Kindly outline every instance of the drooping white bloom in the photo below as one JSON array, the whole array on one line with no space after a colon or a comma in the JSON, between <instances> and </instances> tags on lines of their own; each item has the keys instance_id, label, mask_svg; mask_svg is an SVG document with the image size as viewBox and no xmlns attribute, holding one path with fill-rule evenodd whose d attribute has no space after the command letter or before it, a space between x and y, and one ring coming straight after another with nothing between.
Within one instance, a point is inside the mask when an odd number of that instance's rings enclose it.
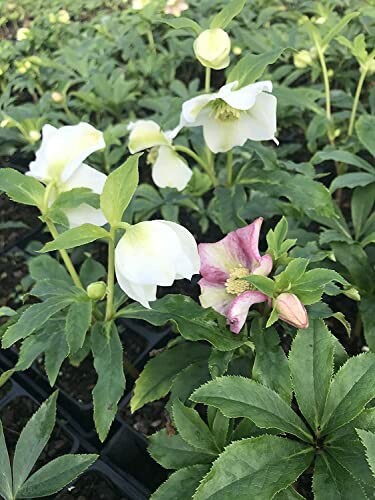
<instances>
[{"instance_id":1,"label":"drooping white bloom","mask_svg":"<svg viewBox=\"0 0 375 500\"><path fill-rule=\"evenodd\" d=\"M192 175L192 171L181 157L174 149L172 144L172 140L177 134L180 128L178 127L172 131L162 132L159 125L155 122L151 120L139 120L129 126L130 133L129 138L129 149L132 154L147 149L153 148L151 158L153 157L152 177L155 184L161 188L170 187L182 191L188 183Z\"/></svg>"},{"instance_id":2,"label":"drooping white bloom","mask_svg":"<svg viewBox=\"0 0 375 500\"><path fill-rule=\"evenodd\" d=\"M167 0L166 4L164 8L164 13L173 15L176 17L180 17L182 12L188 9L189 5L183 0Z\"/></svg>"},{"instance_id":3,"label":"drooping white bloom","mask_svg":"<svg viewBox=\"0 0 375 500\"><path fill-rule=\"evenodd\" d=\"M276 116L277 98L271 94L273 84L269 81L263 81L251 84L237 90L238 82L234 81L225 85L216 93L200 95L189 100L183 104L180 122L181 126L193 127L202 125L205 142L213 153L228 151L236 146L241 146L249 139L256 141L273 140L277 143L275 136L276 130Z\"/></svg>"},{"instance_id":4,"label":"drooping white bloom","mask_svg":"<svg viewBox=\"0 0 375 500\"><path fill-rule=\"evenodd\" d=\"M229 35L223 30L219 28L214 29L208 29L202 32L197 38L194 43L194 53L201 64L206 67L218 70L226 68L230 62L231 41Z\"/></svg>"},{"instance_id":5,"label":"drooping white bloom","mask_svg":"<svg viewBox=\"0 0 375 500\"><path fill-rule=\"evenodd\" d=\"M115 252L115 267L116 275L119 285L128 296L140 303L145 307L149 308L149 302L156 299L157 286L171 286L175 280L184 278L191 279L192 275L198 273L200 264L196 241L188 230L176 223L160 220L142 222L128 228L126 232L117 245Z\"/></svg>"},{"instance_id":6,"label":"drooping white bloom","mask_svg":"<svg viewBox=\"0 0 375 500\"><path fill-rule=\"evenodd\" d=\"M151 3L151 0L132 0L132 8L135 10L141 10Z\"/></svg>"},{"instance_id":7,"label":"drooping white bloom","mask_svg":"<svg viewBox=\"0 0 375 500\"><path fill-rule=\"evenodd\" d=\"M42 143L36 154L36 160L30 163L27 174L37 179L47 185L53 184L50 194L49 203L52 203L59 193L68 191L74 188L89 188L94 192L101 195L107 176L82 162L91 154L105 147L103 134L87 123L82 123L72 126L64 126L58 129L50 125L45 125L42 130ZM90 223L102 226L107 222L102 212L86 204L81 204L78 208L64 210L71 227L76 227L85 223Z\"/></svg>"}]
</instances>

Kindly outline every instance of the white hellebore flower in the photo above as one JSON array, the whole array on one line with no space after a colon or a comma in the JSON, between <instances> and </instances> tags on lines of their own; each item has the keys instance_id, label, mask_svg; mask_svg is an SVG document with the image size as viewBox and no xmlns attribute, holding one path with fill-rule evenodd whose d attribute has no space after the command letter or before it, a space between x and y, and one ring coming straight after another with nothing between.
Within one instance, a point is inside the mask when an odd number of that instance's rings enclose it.
<instances>
[{"instance_id":1,"label":"white hellebore flower","mask_svg":"<svg viewBox=\"0 0 375 500\"><path fill-rule=\"evenodd\" d=\"M157 286L171 286L176 279L190 278L199 272L200 262L196 243L192 235L188 230L176 223L160 220L142 222L129 227L117 245L115 252L115 269L118 282L123 291L131 298L139 302L145 307L149 308L149 302L156 300Z\"/></svg>"},{"instance_id":2,"label":"white hellebore flower","mask_svg":"<svg viewBox=\"0 0 375 500\"><path fill-rule=\"evenodd\" d=\"M214 29L208 29L202 32L196 39L193 46L196 57L203 66L217 70L226 68L230 62L231 41L229 35L223 30L219 28Z\"/></svg>"},{"instance_id":3,"label":"white hellebore flower","mask_svg":"<svg viewBox=\"0 0 375 500\"><path fill-rule=\"evenodd\" d=\"M30 163L28 175L34 177L45 184L51 186L49 203L51 204L61 192L69 191L74 188L89 188L94 192L101 195L107 176L82 162L91 154L105 147L103 134L87 123L80 123L73 126L64 126L58 129L50 125L44 125L42 132L42 143L36 154L36 160ZM78 207L63 210L69 221L70 227L76 227L86 223L90 223L101 226L105 224L106 220L100 209L96 209L86 204L82 204Z\"/></svg>"},{"instance_id":4,"label":"white hellebore flower","mask_svg":"<svg viewBox=\"0 0 375 500\"><path fill-rule=\"evenodd\" d=\"M161 188L170 187L182 191L187 185L192 175L192 171L181 157L177 154L172 145L172 140L177 134L180 128L178 127L172 131L162 132L159 125L155 122L151 120L140 120L129 125L130 134L128 147L131 153L133 154L146 149L153 148L150 157L153 161L152 176L154 183Z\"/></svg>"},{"instance_id":5,"label":"white hellebore flower","mask_svg":"<svg viewBox=\"0 0 375 500\"><path fill-rule=\"evenodd\" d=\"M238 82L234 81L225 85L216 93L199 95L183 103L180 125L190 127L203 126L204 140L213 153L230 151L234 146L242 146L248 139L256 141L273 140L278 144L276 137L276 112L277 100L275 96L271 95L272 85L271 81L263 81L251 84L237 90Z\"/></svg>"}]
</instances>

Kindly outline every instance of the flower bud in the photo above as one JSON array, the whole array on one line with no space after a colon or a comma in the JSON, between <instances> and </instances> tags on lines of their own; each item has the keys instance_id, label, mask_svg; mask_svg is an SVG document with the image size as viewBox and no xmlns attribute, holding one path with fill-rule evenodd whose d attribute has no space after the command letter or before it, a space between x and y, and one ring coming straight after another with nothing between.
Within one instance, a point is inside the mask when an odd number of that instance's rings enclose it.
<instances>
[{"instance_id":1,"label":"flower bud","mask_svg":"<svg viewBox=\"0 0 375 500\"><path fill-rule=\"evenodd\" d=\"M278 314L280 319L297 328L303 329L308 328L309 323L306 309L297 296L291 293L282 293L277 297L274 305Z\"/></svg>"},{"instance_id":2,"label":"flower bud","mask_svg":"<svg viewBox=\"0 0 375 500\"><path fill-rule=\"evenodd\" d=\"M22 27L24 28L20 28L17 30L16 37L17 41L23 41L29 38L30 36L30 30L31 29L27 28Z\"/></svg>"},{"instance_id":3,"label":"flower bud","mask_svg":"<svg viewBox=\"0 0 375 500\"><path fill-rule=\"evenodd\" d=\"M106 288L106 283L102 281L100 281L89 284L86 291L89 298L93 300L101 300L105 297L107 286Z\"/></svg>"},{"instance_id":4,"label":"flower bud","mask_svg":"<svg viewBox=\"0 0 375 500\"><path fill-rule=\"evenodd\" d=\"M58 11L57 16L57 21L63 24L69 24L70 22L70 16L68 12L64 9L62 9Z\"/></svg>"},{"instance_id":5,"label":"flower bud","mask_svg":"<svg viewBox=\"0 0 375 500\"><path fill-rule=\"evenodd\" d=\"M149 3L150 5L150 0L132 0L132 8L135 10L141 10L147 6Z\"/></svg>"},{"instance_id":6,"label":"flower bud","mask_svg":"<svg viewBox=\"0 0 375 500\"><path fill-rule=\"evenodd\" d=\"M51 93L51 98L53 102L58 103L62 102L64 99L64 97L62 93L55 91Z\"/></svg>"},{"instance_id":7,"label":"flower bud","mask_svg":"<svg viewBox=\"0 0 375 500\"><path fill-rule=\"evenodd\" d=\"M294 66L299 69L303 69L312 64L312 57L309 51L305 50L302 50L294 54L293 58Z\"/></svg>"},{"instance_id":8,"label":"flower bud","mask_svg":"<svg viewBox=\"0 0 375 500\"><path fill-rule=\"evenodd\" d=\"M218 70L226 68L229 64L230 60L229 56L231 48L231 43L229 35L223 29L209 29L202 32L194 42L194 51L197 58L203 66Z\"/></svg>"},{"instance_id":9,"label":"flower bud","mask_svg":"<svg viewBox=\"0 0 375 500\"><path fill-rule=\"evenodd\" d=\"M34 130L34 129L29 131L29 137L32 142L38 142L41 136L40 132L38 130Z\"/></svg>"}]
</instances>

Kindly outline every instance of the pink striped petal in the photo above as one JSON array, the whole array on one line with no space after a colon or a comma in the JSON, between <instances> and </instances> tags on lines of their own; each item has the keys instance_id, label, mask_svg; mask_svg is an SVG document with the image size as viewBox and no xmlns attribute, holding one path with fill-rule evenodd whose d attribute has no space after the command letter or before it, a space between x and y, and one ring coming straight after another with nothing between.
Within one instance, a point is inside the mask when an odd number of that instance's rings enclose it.
<instances>
[{"instance_id":1,"label":"pink striped petal","mask_svg":"<svg viewBox=\"0 0 375 500\"><path fill-rule=\"evenodd\" d=\"M254 304L264 302L268 300L268 297L262 293L257 291L248 291L241 294L234 299L231 303L228 310L227 315L227 322L230 326L230 330L237 335L240 332L246 321L249 309Z\"/></svg>"},{"instance_id":2,"label":"pink striped petal","mask_svg":"<svg viewBox=\"0 0 375 500\"><path fill-rule=\"evenodd\" d=\"M249 269L253 272L253 268L254 269L258 267L261 259L258 246L259 246L259 240L260 230L263 222L263 218L259 217L249 225L243 228L236 230L235 233L244 252L246 256L246 262L245 267Z\"/></svg>"},{"instance_id":3,"label":"pink striped petal","mask_svg":"<svg viewBox=\"0 0 375 500\"><path fill-rule=\"evenodd\" d=\"M203 278L198 283L201 289L201 294L199 298L202 307L206 308L211 307L222 315L226 316L229 306L232 300L232 296L227 293L224 285L213 283Z\"/></svg>"},{"instance_id":4,"label":"pink striped petal","mask_svg":"<svg viewBox=\"0 0 375 500\"><path fill-rule=\"evenodd\" d=\"M272 257L270 255L266 254L260 258L259 265L253 269L252 270L252 274L267 276L271 273L273 265Z\"/></svg>"}]
</instances>

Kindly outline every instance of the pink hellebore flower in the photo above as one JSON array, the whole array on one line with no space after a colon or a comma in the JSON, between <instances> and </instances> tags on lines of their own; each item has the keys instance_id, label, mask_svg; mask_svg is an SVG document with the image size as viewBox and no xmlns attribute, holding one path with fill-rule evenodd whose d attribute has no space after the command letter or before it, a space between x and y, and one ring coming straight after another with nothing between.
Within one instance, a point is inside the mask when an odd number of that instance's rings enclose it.
<instances>
[{"instance_id":1,"label":"pink hellebore flower","mask_svg":"<svg viewBox=\"0 0 375 500\"><path fill-rule=\"evenodd\" d=\"M280 319L293 326L300 329L304 329L308 328L309 324L307 312L304 306L298 298L297 296L291 293L281 293L276 299L275 304L276 310L278 314Z\"/></svg>"},{"instance_id":2,"label":"pink hellebore flower","mask_svg":"<svg viewBox=\"0 0 375 500\"><path fill-rule=\"evenodd\" d=\"M199 244L198 248L201 264L200 272L203 278L198 282L201 288L200 303L204 308L211 307L226 317L232 333L239 333L245 323L249 309L254 304L268 301L268 297L264 294L253 289L252 284L240 278L253 274L266 276L271 272L273 263L270 255L261 256L258 248L260 229L264 218L258 218L251 224L230 233L221 240L215 243L207 243Z\"/></svg>"}]
</instances>

